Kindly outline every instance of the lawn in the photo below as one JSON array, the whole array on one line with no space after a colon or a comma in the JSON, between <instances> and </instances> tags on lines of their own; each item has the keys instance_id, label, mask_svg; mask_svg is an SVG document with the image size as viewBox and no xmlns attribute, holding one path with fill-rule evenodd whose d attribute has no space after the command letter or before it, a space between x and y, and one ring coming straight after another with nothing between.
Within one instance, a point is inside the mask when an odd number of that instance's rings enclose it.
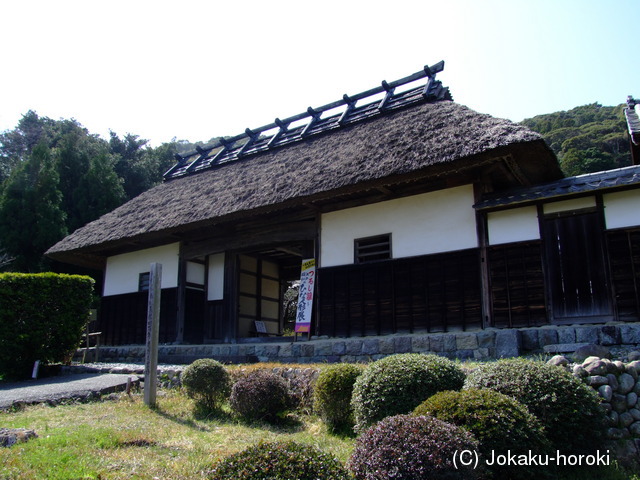
<instances>
[{"instance_id":1,"label":"lawn","mask_svg":"<svg viewBox=\"0 0 640 480\"><path fill-rule=\"evenodd\" d=\"M35 430L40 438L9 448L0 449L0 478L5 479L194 479L205 478L212 464L221 457L263 440L292 440L314 445L345 461L351 452L353 440L328 434L323 424L315 417L292 417L279 426L245 424L226 415L220 415L216 418L195 418L192 401L178 391L161 391L156 410L145 407L141 395L119 395L100 402L53 407L45 406L32 406L16 412L0 413L0 426L11 428L27 428Z\"/></svg>"},{"instance_id":2,"label":"lawn","mask_svg":"<svg viewBox=\"0 0 640 480\"><path fill-rule=\"evenodd\" d=\"M0 426L8 428L28 428L36 431L38 438L9 448L0 448L0 479L65 479L205 479L210 468L218 459L261 441L290 440L313 445L345 462L353 449L355 439L331 434L317 417L308 415L292 415L277 426L265 424L248 424L236 419L229 412L207 417L195 413L193 402L178 390L159 390L157 409L151 409L144 405L141 394L113 394L98 402L51 407L44 405L30 406L18 411L0 413ZM637 479L618 470L616 466L602 468L572 469L563 476L563 480L621 480L631 478Z\"/></svg>"}]
</instances>

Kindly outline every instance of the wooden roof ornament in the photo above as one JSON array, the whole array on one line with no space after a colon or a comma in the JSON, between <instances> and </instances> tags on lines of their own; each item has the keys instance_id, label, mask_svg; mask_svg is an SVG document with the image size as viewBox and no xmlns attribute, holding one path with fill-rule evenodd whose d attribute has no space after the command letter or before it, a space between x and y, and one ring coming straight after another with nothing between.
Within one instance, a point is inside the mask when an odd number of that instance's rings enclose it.
<instances>
[{"instance_id":1,"label":"wooden roof ornament","mask_svg":"<svg viewBox=\"0 0 640 480\"><path fill-rule=\"evenodd\" d=\"M382 81L381 85L352 96L345 94L342 99L317 108L309 107L306 111L283 120L276 118L273 123L257 128L247 129L242 133L230 138L220 138L214 143L204 147L197 147L194 151L181 155L176 155L177 163L164 174L165 181L185 176L202 170L211 168L255 154L276 148L336 129L344 127L415 104L443 100L452 100L449 89L436 79L436 74L444 70L444 60L432 66L424 66L423 70L392 82ZM426 84L396 93L397 88L427 78ZM343 107L343 111L324 117L325 112L334 111ZM384 92L384 98L380 101L372 98ZM296 121L301 124L291 130L289 126ZM263 134L269 131L276 131L268 135Z\"/></svg>"}]
</instances>

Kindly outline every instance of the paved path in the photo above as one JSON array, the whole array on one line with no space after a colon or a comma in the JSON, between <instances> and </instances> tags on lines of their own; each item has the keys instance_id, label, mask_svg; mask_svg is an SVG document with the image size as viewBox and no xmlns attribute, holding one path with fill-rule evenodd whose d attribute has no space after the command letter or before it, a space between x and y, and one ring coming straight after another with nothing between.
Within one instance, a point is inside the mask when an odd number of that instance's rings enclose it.
<instances>
[{"instance_id":1,"label":"paved path","mask_svg":"<svg viewBox=\"0 0 640 480\"><path fill-rule=\"evenodd\" d=\"M9 408L15 404L26 404L59 402L68 399L84 400L104 394L125 390L130 377L135 384L140 381L136 375L126 374L75 374L11 383L0 383L0 410Z\"/></svg>"}]
</instances>

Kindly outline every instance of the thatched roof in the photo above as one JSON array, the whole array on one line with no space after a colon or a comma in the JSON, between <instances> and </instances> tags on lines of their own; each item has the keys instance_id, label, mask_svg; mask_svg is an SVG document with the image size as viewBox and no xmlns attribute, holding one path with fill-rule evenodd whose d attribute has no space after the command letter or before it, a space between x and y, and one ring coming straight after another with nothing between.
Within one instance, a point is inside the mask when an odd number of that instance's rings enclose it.
<instances>
[{"instance_id":1,"label":"thatched roof","mask_svg":"<svg viewBox=\"0 0 640 480\"><path fill-rule=\"evenodd\" d=\"M113 211L79 229L52 247L47 253L52 258L77 264L83 255L103 255L106 250L120 243L138 241L143 246L146 238L166 236L168 244L172 234L237 217L246 217L295 205L307 204L338 194L346 189L368 188L375 182L393 185L395 179L429 175L433 172L454 172L458 169L506 155L514 156L520 172L532 182L549 181L562 177L556 159L539 135L518 124L475 112L464 106L446 100L417 105L276 149L164 183L140 195Z\"/></svg>"}]
</instances>

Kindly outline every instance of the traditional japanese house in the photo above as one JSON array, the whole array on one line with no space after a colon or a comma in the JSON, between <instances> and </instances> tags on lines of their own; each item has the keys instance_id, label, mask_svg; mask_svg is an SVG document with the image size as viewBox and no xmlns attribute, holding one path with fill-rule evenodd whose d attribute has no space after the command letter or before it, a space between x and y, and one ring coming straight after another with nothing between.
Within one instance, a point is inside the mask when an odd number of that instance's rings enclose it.
<instances>
[{"instance_id":1,"label":"traditional japanese house","mask_svg":"<svg viewBox=\"0 0 640 480\"><path fill-rule=\"evenodd\" d=\"M107 345L144 343L149 263L162 263L161 343L236 343L255 335L255 321L262 321L271 333L281 332L283 295L286 283L299 277L302 259L315 258L318 264L312 335L342 337L411 332L436 332L618 320L637 321L640 315L640 166L563 180L557 159L539 135L518 124L478 113L453 101L450 92L435 77L443 68L443 61L410 76L337 101L209 145L179 157L163 183L68 236L49 250L48 255L57 260L105 270L99 325Z\"/></svg>"}]
</instances>

